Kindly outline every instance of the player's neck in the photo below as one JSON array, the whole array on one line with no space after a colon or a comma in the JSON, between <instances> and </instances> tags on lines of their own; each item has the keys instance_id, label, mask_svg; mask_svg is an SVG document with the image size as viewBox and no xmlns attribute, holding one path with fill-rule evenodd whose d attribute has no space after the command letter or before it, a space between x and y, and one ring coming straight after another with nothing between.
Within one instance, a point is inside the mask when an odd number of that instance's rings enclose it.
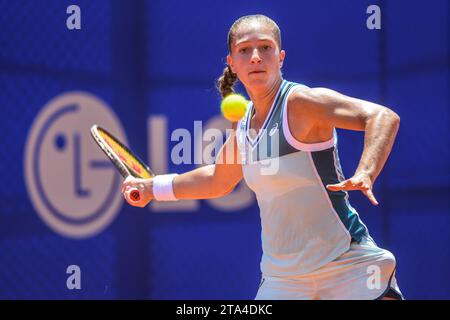
<instances>
[{"instance_id":1,"label":"player's neck","mask_svg":"<svg viewBox=\"0 0 450 320\"><path fill-rule=\"evenodd\" d=\"M254 118L255 120L260 121L264 121L271 107L283 80L280 76L275 82L268 87L263 90L248 91L249 96L253 103L256 112Z\"/></svg>"}]
</instances>

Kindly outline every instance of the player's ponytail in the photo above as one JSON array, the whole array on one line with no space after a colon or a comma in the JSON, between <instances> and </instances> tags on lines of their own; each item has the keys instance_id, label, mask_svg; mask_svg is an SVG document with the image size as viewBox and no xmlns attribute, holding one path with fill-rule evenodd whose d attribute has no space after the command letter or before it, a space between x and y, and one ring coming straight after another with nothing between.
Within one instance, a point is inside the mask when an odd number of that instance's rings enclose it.
<instances>
[{"instance_id":1,"label":"player's ponytail","mask_svg":"<svg viewBox=\"0 0 450 320\"><path fill-rule=\"evenodd\" d=\"M226 66L223 71L223 73L221 77L217 80L217 86L223 98L230 94L234 92L234 91L233 87L238 78L237 74L233 73L230 67Z\"/></svg>"}]
</instances>

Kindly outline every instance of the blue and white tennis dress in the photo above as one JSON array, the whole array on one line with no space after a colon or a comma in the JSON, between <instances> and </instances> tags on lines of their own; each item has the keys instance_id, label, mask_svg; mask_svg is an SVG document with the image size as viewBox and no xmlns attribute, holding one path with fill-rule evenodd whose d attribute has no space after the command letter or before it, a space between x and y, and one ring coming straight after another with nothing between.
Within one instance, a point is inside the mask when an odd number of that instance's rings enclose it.
<instances>
[{"instance_id":1,"label":"blue and white tennis dress","mask_svg":"<svg viewBox=\"0 0 450 320\"><path fill-rule=\"evenodd\" d=\"M278 91L264 124L258 134L252 137L249 133L250 120L254 112L254 107L250 101L246 114L237 126L237 138L239 151L241 156L244 178L248 186L255 192L259 207L262 226L261 234L263 253L261 263L262 278L256 299L374 299L382 296L389 292L391 296L402 297L395 280L395 257L388 251L377 247L355 209L350 205L348 193L343 191L330 191L324 186L344 180L338 154L336 130L329 141L311 144L302 143L294 138L289 130L287 112L287 98L294 89L308 88L302 85L283 80Z\"/></svg>"}]
</instances>

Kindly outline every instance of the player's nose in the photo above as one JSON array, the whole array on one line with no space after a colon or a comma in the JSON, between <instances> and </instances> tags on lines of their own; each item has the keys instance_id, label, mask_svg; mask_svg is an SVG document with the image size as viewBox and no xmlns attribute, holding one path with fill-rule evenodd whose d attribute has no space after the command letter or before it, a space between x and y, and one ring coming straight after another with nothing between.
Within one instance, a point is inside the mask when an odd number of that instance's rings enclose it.
<instances>
[{"instance_id":1,"label":"player's nose","mask_svg":"<svg viewBox=\"0 0 450 320\"><path fill-rule=\"evenodd\" d=\"M259 63L261 62L261 58L260 56L257 48L253 49L251 57L251 62L254 63Z\"/></svg>"}]
</instances>

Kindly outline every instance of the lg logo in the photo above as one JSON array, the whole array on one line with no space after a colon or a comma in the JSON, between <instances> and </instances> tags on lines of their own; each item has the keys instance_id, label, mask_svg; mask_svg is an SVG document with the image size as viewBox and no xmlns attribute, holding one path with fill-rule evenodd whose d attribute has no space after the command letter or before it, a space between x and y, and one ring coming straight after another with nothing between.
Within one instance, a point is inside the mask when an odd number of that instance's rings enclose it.
<instances>
[{"instance_id":1,"label":"lg logo","mask_svg":"<svg viewBox=\"0 0 450 320\"><path fill-rule=\"evenodd\" d=\"M44 222L57 233L70 238L86 238L98 233L109 225L119 211L123 202L120 195L121 178L92 140L89 129L92 123L98 123L108 128L123 141L127 142L121 123L112 110L104 101L92 94L78 91L64 93L50 100L42 109L36 117L29 131L24 154L24 175L29 196L36 211Z\"/></svg>"}]
</instances>

